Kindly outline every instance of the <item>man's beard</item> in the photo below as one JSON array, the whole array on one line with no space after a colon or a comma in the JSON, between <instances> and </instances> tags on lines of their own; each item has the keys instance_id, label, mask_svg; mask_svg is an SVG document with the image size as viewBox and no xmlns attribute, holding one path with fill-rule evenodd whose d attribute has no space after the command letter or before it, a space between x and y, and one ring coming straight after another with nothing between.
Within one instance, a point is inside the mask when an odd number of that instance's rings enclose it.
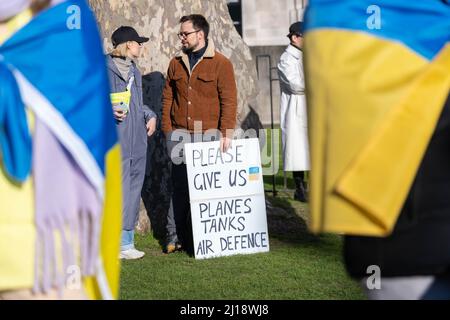
<instances>
[{"instance_id":1,"label":"man's beard","mask_svg":"<svg viewBox=\"0 0 450 320\"><path fill-rule=\"evenodd\" d=\"M188 47L182 46L182 50L185 54L189 54L192 53L192 52L197 50L199 46L199 45L198 41L197 43L189 46Z\"/></svg>"},{"instance_id":2,"label":"man's beard","mask_svg":"<svg viewBox=\"0 0 450 320\"><path fill-rule=\"evenodd\" d=\"M192 47L184 47L183 45L182 49L183 53L188 54L192 53L193 49Z\"/></svg>"}]
</instances>

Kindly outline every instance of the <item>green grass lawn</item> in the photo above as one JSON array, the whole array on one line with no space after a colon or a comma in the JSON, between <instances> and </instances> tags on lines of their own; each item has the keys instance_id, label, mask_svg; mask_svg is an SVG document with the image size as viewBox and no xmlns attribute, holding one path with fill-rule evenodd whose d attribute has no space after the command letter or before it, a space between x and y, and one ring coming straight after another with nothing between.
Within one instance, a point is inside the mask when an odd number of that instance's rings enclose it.
<instances>
[{"instance_id":1,"label":"green grass lawn","mask_svg":"<svg viewBox=\"0 0 450 320\"><path fill-rule=\"evenodd\" d=\"M268 216L268 221L270 244L270 252L248 255L241 255L203 260L196 260L183 252L167 255L162 253L159 242L150 235L142 236L136 235L136 247L146 253L142 260L122 262L120 299L235 299L239 300L248 299L365 299L358 285L346 275L342 259L342 240L340 236L328 234L316 236L309 233L306 226L308 215L308 205L292 200L293 190L284 190L282 170L277 174L277 198L267 192L266 197L275 208ZM271 177L265 177L265 189L272 190ZM288 188L293 188L292 174L288 174Z\"/></svg>"},{"instance_id":2,"label":"green grass lawn","mask_svg":"<svg viewBox=\"0 0 450 320\"><path fill-rule=\"evenodd\" d=\"M143 236L137 235L136 246L146 252L146 257L137 261L124 261L122 265L120 299L284 299L364 299L363 295L357 284L346 275L342 261L341 237L329 234L315 237L307 232L305 223L301 216L308 207L280 196L276 200L268 196L274 205L286 209L291 205L289 212L299 212L298 216L288 214L268 217L270 242L270 252L250 255L241 255L204 260L196 260L182 252L167 255L162 253L158 242L151 235Z\"/></svg>"}]
</instances>

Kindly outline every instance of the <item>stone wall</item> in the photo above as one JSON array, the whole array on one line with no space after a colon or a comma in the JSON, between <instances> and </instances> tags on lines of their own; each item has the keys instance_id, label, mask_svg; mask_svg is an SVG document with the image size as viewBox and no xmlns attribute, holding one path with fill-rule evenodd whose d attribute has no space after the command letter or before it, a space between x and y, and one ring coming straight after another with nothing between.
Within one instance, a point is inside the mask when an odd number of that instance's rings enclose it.
<instances>
[{"instance_id":1,"label":"stone wall","mask_svg":"<svg viewBox=\"0 0 450 320\"><path fill-rule=\"evenodd\" d=\"M258 107L258 112L261 123L266 127L270 127L271 121L271 98L272 100L273 116L274 126L277 127L280 123L280 85L278 79L277 65L280 59L280 57L286 48L286 46L255 46L250 48L253 60L257 66L258 74L257 80L260 91L256 99L256 104ZM272 82L272 96L271 93L270 82Z\"/></svg>"}]
</instances>

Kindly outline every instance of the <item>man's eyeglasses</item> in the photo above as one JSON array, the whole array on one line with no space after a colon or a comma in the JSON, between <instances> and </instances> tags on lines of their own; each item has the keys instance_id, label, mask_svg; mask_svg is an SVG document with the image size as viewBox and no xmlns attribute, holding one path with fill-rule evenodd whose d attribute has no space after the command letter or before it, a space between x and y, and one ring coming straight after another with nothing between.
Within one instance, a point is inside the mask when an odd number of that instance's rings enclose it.
<instances>
[{"instance_id":1,"label":"man's eyeglasses","mask_svg":"<svg viewBox=\"0 0 450 320\"><path fill-rule=\"evenodd\" d=\"M193 33L199 32L201 30L195 30L191 32L181 32L176 35L180 38L178 39L188 38L186 37Z\"/></svg>"}]
</instances>

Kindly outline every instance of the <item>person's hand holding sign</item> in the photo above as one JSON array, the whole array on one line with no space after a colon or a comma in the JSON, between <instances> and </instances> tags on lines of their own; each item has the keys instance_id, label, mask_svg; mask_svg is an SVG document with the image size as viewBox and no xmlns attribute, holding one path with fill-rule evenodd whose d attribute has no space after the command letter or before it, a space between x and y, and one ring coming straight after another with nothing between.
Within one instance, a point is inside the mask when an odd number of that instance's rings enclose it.
<instances>
[{"instance_id":1,"label":"person's hand holding sign","mask_svg":"<svg viewBox=\"0 0 450 320\"><path fill-rule=\"evenodd\" d=\"M222 153L224 153L231 147L232 143L232 139L227 137L222 137L220 140L220 149Z\"/></svg>"}]
</instances>

